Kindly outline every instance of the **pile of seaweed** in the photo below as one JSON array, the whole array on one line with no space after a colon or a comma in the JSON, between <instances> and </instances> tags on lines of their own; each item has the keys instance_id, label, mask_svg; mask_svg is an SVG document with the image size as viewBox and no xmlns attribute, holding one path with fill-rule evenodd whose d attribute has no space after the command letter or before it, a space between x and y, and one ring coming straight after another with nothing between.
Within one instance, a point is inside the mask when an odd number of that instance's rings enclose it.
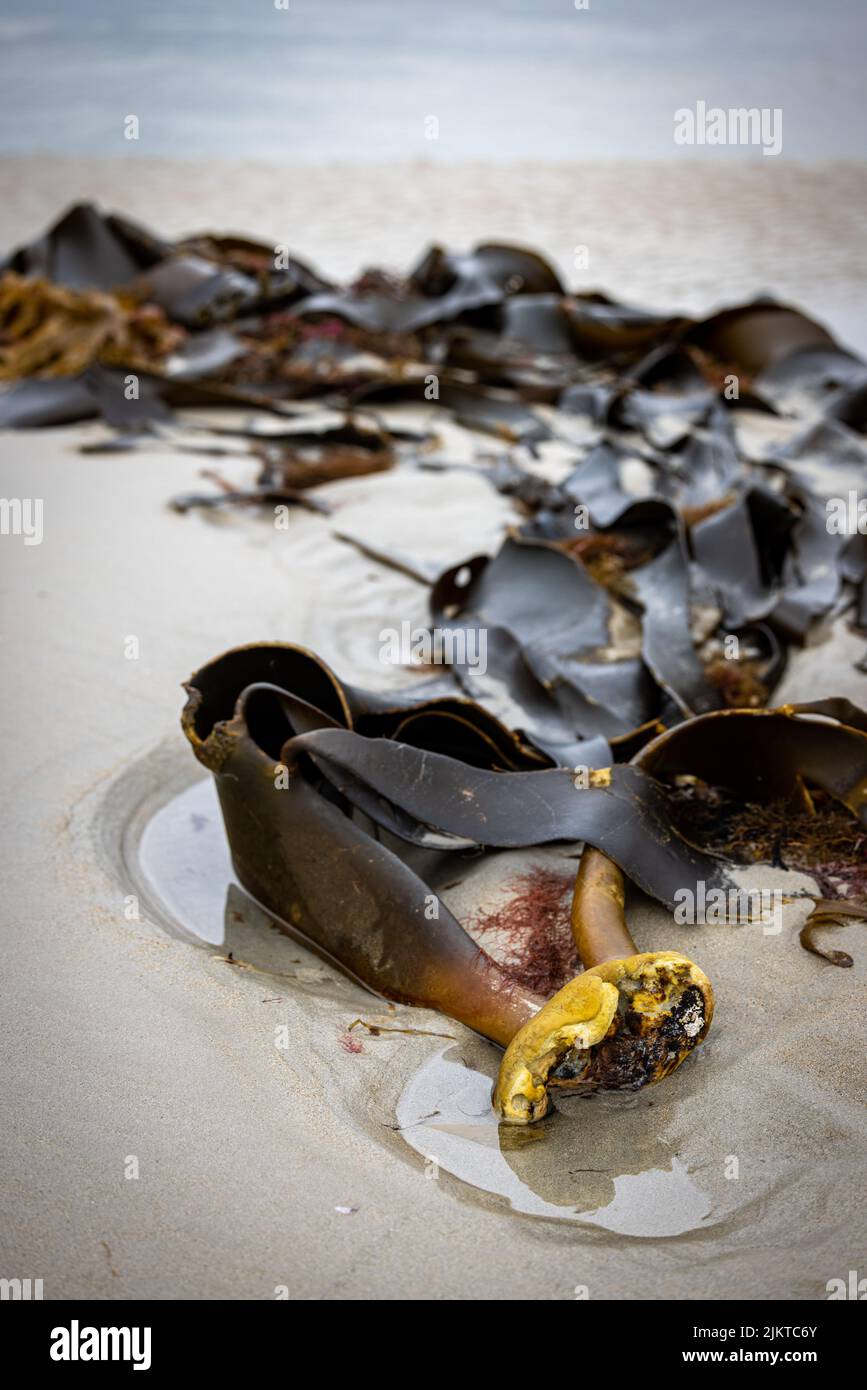
<instances>
[{"instance_id":1,"label":"pile of seaweed","mask_svg":"<svg viewBox=\"0 0 867 1390\"><path fill-rule=\"evenodd\" d=\"M472 556L431 583L431 617L442 634L486 630L487 673L454 659L429 686L426 695L465 699L519 727L521 745L548 765L597 767L628 760L651 734L711 710L767 706L791 649L840 614L867 630L867 536L858 527L867 460L867 366L800 311L765 297L697 319L620 304L602 293L571 293L542 255L518 247L488 243L463 254L432 247L405 276L373 268L348 285L336 285L282 247L208 233L173 242L87 204L74 207L38 240L13 252L0 268L0 426L29 428L102 417L115 433L88 449L150 447L252 454L257 481L245 490L220 483L205 496L177 499L178 506L294 503L328 510L309 490L321 482L399 467L473 468L514 501L524 517L494 556ZM450 419L483 437L474 464L431 458L428 435ZM255 414L249 425L191 423L178 410L211 405L241 407ZM394 426L399 404L424 407L429 432ZM381 562L412 568L411 557L378 550ZM278 417L262 432L259 412Z\"/></svg>"}]
</instances>

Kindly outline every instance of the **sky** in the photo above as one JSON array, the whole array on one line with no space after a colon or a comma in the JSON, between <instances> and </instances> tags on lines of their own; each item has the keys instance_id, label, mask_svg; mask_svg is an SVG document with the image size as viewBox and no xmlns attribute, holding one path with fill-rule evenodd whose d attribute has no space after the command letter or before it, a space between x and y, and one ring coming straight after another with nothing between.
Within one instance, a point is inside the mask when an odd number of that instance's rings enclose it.
<instances>
[{"instance_id":1,"label":"sky","mask_svg":"<svg viewBox=\"0 0 867 1390\"><path fill-rule=\"evenodd\" d=\"M473 160L672 160L695 155L673 141L673 112L702 100L709 106L781 109L784 159L814 161L867 157L867 2L858 0L588 0L589 9L576 8L575 0L184 0L0 0L0 152L171 156L193 160L223 155L250 159L373 162L403 159ZM724 159L764 158L756 146L732 146L716 151ZM138 119L138 140L125 139L125 117Z\"/></svg>"}]
</instances>

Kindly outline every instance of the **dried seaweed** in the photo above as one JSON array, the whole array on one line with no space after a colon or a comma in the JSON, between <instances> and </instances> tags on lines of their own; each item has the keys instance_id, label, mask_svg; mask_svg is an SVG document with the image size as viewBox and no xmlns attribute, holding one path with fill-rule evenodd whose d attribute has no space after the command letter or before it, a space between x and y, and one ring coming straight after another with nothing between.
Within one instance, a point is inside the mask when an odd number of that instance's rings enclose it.
<instances>
[{"instance_id":1,"label":"dried seaweed","mask_svg":"<svg viewBox=\"0 0 867 1390\"><path fill-rule=\"evenodd\" d=\"M164 361L183 342L183 330L170 324L159 308L97 291L77 292L39 280L29 280L9 272L0 278L0 381L33 378L76 377L95 362L134 369L147 369Z\"/></svg>"},{"instance_id":2,"label":"dried seaweed","mask_svg":"<svg viewBox=\"0 0 867 1390\"><path fill-rule=\"evenodd\" d=\"M855 813L825 792L815 789L811 792L809 809L793 810L791 801L745 802L691 775L689 781L671 789L672 821L690 838L698 839L705 847L738 864L764 863L805 873L814 878L824 899L867 898L867 834Z\"/></svg>"}]
</instances>

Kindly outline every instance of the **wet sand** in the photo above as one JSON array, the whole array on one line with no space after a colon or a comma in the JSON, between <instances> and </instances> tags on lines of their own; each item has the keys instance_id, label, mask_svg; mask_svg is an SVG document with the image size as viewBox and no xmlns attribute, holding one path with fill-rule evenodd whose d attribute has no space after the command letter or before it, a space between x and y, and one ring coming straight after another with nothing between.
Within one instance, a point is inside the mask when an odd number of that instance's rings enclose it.
<instances>
[{"instance_id":1,"label":"wet sand","mask_svg":"<svg viewBox=\"0 0 867 1390\"><path fill-rule=\"evenodd\" d=\"M46 1297L220 1297L329 1299L478 1298L672 1297L817 1299L862 1257L864 928L833 934L857 963L839 971L798 949L796 907L776 938L749 927L696 928L687 947L715 979L719 1009L709 1041L687 1067L627 1105L583 1100L526 1139L498 1135L476 1102L497 1053L457 1025L420 1010L397 1010L399 1026L447 1032L454 1040L395 1033L361 1037L363 1052L347 1051L344 1032L356 1017L395 1025L392 1012L270 928L234 893L222 905L210 946L193 940L138 872L141 833L155 811L200 778L178 727L180 680L221 648L270 638L307 643L358 684L382 682L377 633L397 618L424 619L426 589L339 541L337 529L381 538L444 565L491 546L513 513L480 479L402 472L328 486L333 519L293 511L287 532L254 515L177 516L166 500L199 486L198 460L155 453L81 457L75 447L104 433L94 426L2 436L2 495L43 497L46 534L40 547L3 537L3 708L16 736L5 752L0 816L7 857L2 873L7 1049L0 1132L5 1210L0 1237L0 1274L44 1279ZM204 170L46 161L27 167L0 161L0 242L30 236L72 199L90 195L171 233L210 224L274 236L335 274L379 258L401 264L435 237L460 245L491 235L527 240L552 253L572 283L597 283L623 296L696 308L764 286L795 297L855 342L867 324L857 280L865 173L766 171L635 170L631 202L612 171L436 169L371 173ZM793 661L780 698L864 693L865 679L852 668L864 645L843 628ZM519 862L513 855L453 890L456 911L495 901ZM636 902L634 932L646 949L684 944L666 912ZM588 277L569 268L574 243L600 246ZM767 232L783 210L789 234L775 243ZM205 828L189 817L189 861ZM238 461L222 471L247 480L251 465ZM544 857L575 867L568 846ZM123 655L129 635L139 638L138 660Z\"/></svg>"}]
</instances>

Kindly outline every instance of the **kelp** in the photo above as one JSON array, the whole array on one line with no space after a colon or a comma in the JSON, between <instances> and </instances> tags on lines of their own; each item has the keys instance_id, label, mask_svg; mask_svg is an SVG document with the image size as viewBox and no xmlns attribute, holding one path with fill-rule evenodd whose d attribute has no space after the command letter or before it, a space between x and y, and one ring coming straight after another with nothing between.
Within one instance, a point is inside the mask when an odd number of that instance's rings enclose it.
<instances>
[{"instance_id":1,"label":"kelp","mask_svg":"<svg viewBox=\"0 0 867 1390\"><path fill-rule=\"evenodd\" d=\"M184 332L171 324L157 307L97 291L77 292L40 280L32 281L9 272L0 278L0 380L63 378L78 376L94 363L140 369L162 362L181 344Z\"/></svg>"},{"instance_id":2,"label":"kelp","mask_svg":"<svg viewBox=\"0 0 867 1390\"><path fill-rule=\"evenodd\" d=\"M841 926L853 919L862 923L867 922L867 899L841 901L837 899L827 900L818 897L810 914L799 935L799 940L804 949L837 966L850 967L854 964L850 953L823 946L816 938L816 932L830 926Z\"/></svg>"},{"instance_id":3,"label":"kelp","mask_svg":"<svg viewBox=\"0 0 867 1390\"><path fill-rule=\"evenodd\" d=\"M304 491L327 482L370 475L391 469L396 459L395 439L381 430L349 420L340 425L313 430L297 429L251 441L249 452L261 460L261 468L253 488L247 491L235 489L209 470L206 475L216 481L222 492L215 494L191 494L173 499L174 508L180 511L246 502L252 504L298 504L329 512L324 503L299 496Z\"/></svg>"},{"instance_id":4,"label":"kelp","mask_svg":"<svg viewBox=\"0 0 867 1390\"><path fill-rule=\"evenodd\" d=\"M497 1097L503 1116L521 1124L546 1112L548 1074L560 1067L559 1084L633 1087L666 1076L705 1034L712 1015L713 991L699 968L677 951L640 955L624 920L623 876L671 908L684 892L737 891L736 857L722 855L718 841L703 844L695 817L683 817L682 778L700 779L747 803L769 802L816 815L819 792L850 813L867 831L867 720L843 701L774 710L717 711L685 720L649 741L631 760L577 779L471 700L452 700L439 693L377 696L344 684L312 653L294 646L262 644L230 651L190 678L182 724L196 756L215 776L235 868L244 889L285 927L362 984L391 1000L437 1008L508 1048ZM476 945L424 877L424 851L465 853L584 841L573 909L574 940L586 971L546 1004ZM614 1028L618 989L632 1000Z\"/></svg>"},{"instance_id":5,"label":"kelp","mask_svg":"<svg viewBox=\"0 0 867 1390\"><path fill-rule=\"evenodd\" d=\"M251 441L260 469L254 484L178 499L182 506L291 503L315 484L392 466L431 467L425 445L400 450L395 432L381 424L382 446L353 455L344 436L364 428L357 413L377 402L417 404L501 445L498 454L482 456L476 469L525 512L521 539L560 543L641 627L639 678L615 656L616 672L590 670L584 653L552 651L545 671L525 638L504 623L498 665L520 675L538 714L540 681L568 725L554 734L557 744L629 732L661 714L669 720L723 706L745 687L753 698L771 699L789 645L807 643L824 620L858 603L856 621L867 623L867 552L854 562L856 535L836 535L824 503L851 488L861 500L867 455L864 438L867 367L809 316L766 297L698 319L624 305L599 292L572 294L545 258L526 248L488 242L461 254L434 245L405 275L373 267L341 286L280 245L205 232L171 242L116 215L83 203L69 210L45 235L6 258L0 282L0 425L32 428L100 415L121 432L117 445L177 448L186 424L171 413L186 405L237 405L284 415L313 400L342 413L341 426L310 426L310 449L299 458L300 441ZM772 633L782 656L756 678L749 669L728 680L712 649L760 622ZM739 434L745 416L801 425L772 447L747 450ZM555 596L542 547L528 554L521 579L561 605L572 601L573 579ZM603 571L601 556L620 550L642 560ZM554 482L545 450L569 450ZM112 389L131 372L139 378L139 390ZM582 649L580 605L575 617Z\"/></svg>"},{"instance_id":6,"label":"kelp","mask_svg":"<svg viewBox=\"0 0 867 1390\"><path fill-rule=\"evenodd\" d=\"M828 794L813 786L808 807L796 809L785 799L746 803L729 790L711 785L691 774L688 781L673 789L672 818L685 835L732 862L763 863L807 874L814 878L825 903L845 892L847 903L867 896L867 834L855 814Z\"/></svg>"},{"instance_id":7,"label":"kelp","mask_svg":"<svg viewBox=\"0 0 867 1390\"><path fill-rule=\"evenodd\" d=\"M466 558L478 585L452 617L488 629L492 652L490 680L465 667L448 672L453 688L496 710L517 689L527 736L559 758L603 739L612 748L644 727L739 703L771 700L790 645L808 642L823 621L856 605L855 621L867 626L867 554L860 535L836 535L827 523L824 501L851 486L860 502L867 452L863 437L866 366L799 310L765 298L696 319L623 305L600 293L571 294L553 267L533 250L489 242L462 254L434 246L406 275L373 268L342 287L280 245L204 232L172 242L117 216L83 203L69 210L46 234L9 255L0 274L1 425L30 428L101 416L119 431L116 447L205 448L201 423L192 428L172 412L185 406L234 405L290 417L311 400L338 410L339 424L292 423L294 437L238 429L239 453L251 455L259 471L251 486L227 485L210 469L216 491L177 498L177 506L293 503L329 510L308 493L319 483L395 466L431 467L427 440L403 441L394 427L361 416L375 401L419 404L500 445L475 467L524 512L526 519L498 556ZM803 426L773 448L745 453L734 421L758 415ZM448 574L432 585L432 616L440 621ZM557 447L560 479L537 466ZM516 591L537 594L522 622ZM752 636L759 625L767 653L757 664ZM412 557L395 553L397 566L413 573ZM83 447L110 449L110 439Z\"/></svg>"},{"instance_id":8,"label":"kelp","mask_svg":"<svg viewBox=\"0 0 867 1390\"><path fill-rule=\"evenodd\" d=\"M819 818L829 802L864 821L864 716L843 701L767 710L790 651L844 612L867 629L867 547L861 532L831 527L826 504L849 494L859 508L867 459L867 367L798 309L764 298L697 318L621 304L598 292L572 294L547 260L527 248L485 243L463 254L433 246L406 275L374 267L340 286L282 247L206 232L174 242L83 204L0 267L0 425L30 428L101 416L118 434L86 448L148 447L249 456L258 473L251 487L231 485L209 467L210 493L175 499L176 507L295 504L328 512L316 485L396 467L471 470L512 499L519 520L493 554L473 555L436 576L406 551L347 534L350 544L430 585L431 621L446 638L486 636L487 668L456 656L431 679L387 695L343 684L314 656L294 647L260 646L229 653L192 678L183 724L197 755L215 773L238 874L249 892L330 959L386 997L435 1006L516 1051L500 1105L507 1118L526 1121L547 1106L547 1085L643 1084L672 1070L709 1026L713 993L698 968L674 951L657 963L632 949L620 901L623 876L669 907L683 888L734 886L737 855L676 817L685 779L712 788L738 806ZM476 946L423 879L427 853L476 853L562 842L584 842L573 924L586 971L551 1011ZM189 423L176 413L187 405L241 407L281 418L281 429ZM437 419L471 430L481 445L474 464L429 455ZM376 406L422 406L429 427L403 431ZM595 960L594 912L619 942L616 957ZM834 880L821 853L812 867L826 904ZM830 919L822 906L803 943L821 954L812 929ZM753 856L767 849L753 821Z\"/></svg>"},{"instance_id":9,"label":"kelp","mask_svg":"<svg viewBox=\"0 0 867 1390\"><path fill-rule=\"evenodd\" d=\"M190 679L184 727L198 757L215 775L238 877L254 898L345 971L388 998L436 1007L504 1043L543 1001L522 990L483 953L408 864L380 838L383 831L410 846L455 850L549 842L597 833L617 838L625 861L642 860L650 888L670 898L684 873L720 879L716 864L684 843L677 857L654 786L628 766L618 769L611 785L576 792L571 774L545 760L471 701L382 702L341 684L314 655L293 647L260 646L233 651ZM658 860L645 847L654 841L662 851ZM637 812L627 819L623 811L634 802ZM371 837L370 822L380 826L380 836Z\"/></svg>"}]
</instances>

